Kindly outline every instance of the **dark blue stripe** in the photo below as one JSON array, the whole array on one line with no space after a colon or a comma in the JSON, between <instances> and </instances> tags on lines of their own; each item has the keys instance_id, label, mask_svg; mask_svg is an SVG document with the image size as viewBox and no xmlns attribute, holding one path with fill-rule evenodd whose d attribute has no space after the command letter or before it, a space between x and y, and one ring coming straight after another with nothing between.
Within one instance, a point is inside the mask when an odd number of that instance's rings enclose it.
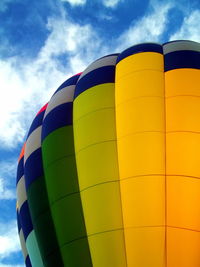
<instances>
[{"instance_id":1,"label":"dark blue stripe","mask_svg":"<svg viewBox=\"0 0 200 267\"><path fill-rule=\"evenodd\" d=\"M26 267L32 267L32 265L28 254L25 261L25 263Z\"/></svg>"},{"instance_id":2,"label":"dark blue stripe","mask_svg":"<svg viewBox=\"0 0 200 267\"><path fill-rule=\"evenodd\" d=\"M63 127L67 125L72 125L72 119L73 103L71 102L63 104L62 104L53 109L52 111L48 113L43 122L42 131L42 141L44 140L47 135L59 128Z\"/></svg>"},{"instance_id":3,"label":"dark blue stripe","mask_svg":"<svg viewBox=\"0 0 200 267\"><path fill-rule=\"evenodd\" d=\"M22 230L24 235L25 240L26 240L29 234L33 229L32 221L31 219L28 203L29 202L25 201L22 206L20 210L20 214Z\"/></svg>"},{"instance_id":4,"label":"dark blue stripe","mask_svg":"<svg viewBox=\"0 0 200 267\"><path fill-rule=\"evenodd\" d=\"M189 42L193 43L193 41L186 40L182 39L184 40L175 40L163 43L163 46L167 44L181 42L186 42L191 43Z\"/></svg>"},{"instance_id":5,"label":"dark blue stripe","mask_svg":"<svg viewBox=\"0 0 200 267\"><path fill-rule=\"evenodd\" d=\"M154 52L158 53L163 54L163 49L162 45L157 44L153 43L143 43L145 44L141 44L135 45L125 50L119 55L117 59L117 63L124 59L125 58L134 54L140 53L143 52Z\"/></svg>"},{"instance_id":6,"label":"dark blue stripe","mask_svg":"<svg viewBox=\"0 0 200 267\"><path fill-rule=\"evenodd\" d=\"M20 160L17 167L17 176L16 183L17 185L20 179L24 174L24 155Z\"/></svg>"},{"instance_id":7,"label":"dark blue stripe","mask_svg":"<svg viewBox=\"0 0 200 267\"><path fill-rule=\"evenodd\" d=\"M114 54L110 54L102 57L94 61L95 62L99 60L107 57L116 56L116 57L120 54L118 53L112 53Z\"/></svg>"},{"instance_id":8,"label":"dark blue stripe","mask_svg":"<svg viewBox=\"0 0 200 267\"><path fill-rule=\"evenodd\" d=\"M60 85L56 91L55 91L54 95L60 90L63 88L64 88L71 85L76 85L77 81L80 76L80 74L78 75L72 76L72 77L68 79Z\"/></svg>"},{"instance_id":9,"label":"dark blue stripe","mask_svg":"<svg viewBox=\"0 0 200 267\"><path fill-rule=\"evenodd\" d=\"M17 209L17 219L18 233L19 233L21 229L21 222L19 214L19 212Z\"/></svg>"},{"instance_id":10,"label":"dark blue stripe","mask_svg":"<svg viewBox=\"0 0 200 267\"><path fill-rule=\"evenodd\" d=\"M40 148L36 150L27 158L24 168L25 180L26 189L27 191L32 182L43 175L43 168L42 159L41 148Z\"/></svg>"},{"instance_id":11,"label":"dark blue stripe","mask_svg":"<svg viewBox=\"0 0 200 267\"><path fill-rule=\"evenodd\" d=\"M165 72L170 70L182 68L189 68L200 69L200 52L196 51L186 50L179 50L181 51L176 51L166 54L164 58L164 66Z\"/></svg>"},{"instance_id":12,"label":"dark blue stripe","mask_svg":"<svg viewBox=\"0 0 200 267\"><path fill-rule=\"evenodd\" d=\"M33 121L29 130L27 138L28 140L28 138L33 131L37 128L42 125L43 118L44 116L45 110L43 111L36 116Z\"/></svg>"},{"instance_id":13,"label":"dark blue stripe","mask_svg":"<svg viewBox=\"0 0 200 267\"><path fill-rule=\"evenodd\" d=\"M115 82L115 66L106 66L99 68L92 71L87 74L80 79L77 84L75 89L75 93L74 98L75 98L80 94L89 88L90 88L96 85L107 83L111 83Z\"/></svg>"}]
</instances>

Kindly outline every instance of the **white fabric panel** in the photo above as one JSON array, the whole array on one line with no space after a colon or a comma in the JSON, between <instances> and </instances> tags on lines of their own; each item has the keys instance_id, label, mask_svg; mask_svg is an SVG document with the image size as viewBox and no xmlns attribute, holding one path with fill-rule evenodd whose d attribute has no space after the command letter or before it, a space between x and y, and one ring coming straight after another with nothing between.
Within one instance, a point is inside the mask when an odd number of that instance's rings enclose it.
<instances>
[{"instance_id":1,"label":"white fabric panel","mask_svg":"<svg viewBox=\"0 0 200 267\"><path fill-rule=\"evenodd\" d=\"M42 126L40 126L34 130L28 138L26 143L24 157L24 165L26 161L31 154L36 150L41 147L41 134Z\"/></svg>"},{"instance_id":2,"label":"white fabric panel","mask_svg":"<svg viewBox=\"0 0 200 267\"><path fill-rule=\"evenodd\" d=\"M45 118L50 111L51 111L56 107L62 104L70 102L73 102L74 97L75 85L73 85L65 87L60 90L54 95L52 97L49 103L45 112L44 117Z\"/></svg>"},{"instance_id":3,"label":"white fabric panel","mask_svg":"<svg viewBox=\"0 0 200 267\"><path fill-rule=\"evenodd\" d=\"M21 246L24 259L26 259L26 258L28 254L26 246L24 237L22 229L21 229L19 234L20 242Z\"/></svg>"},{"instance_id":4,"label":"white fabric panel","mask_svg":"<svg viewBox=\"0 0 200 267\"><path fill-rule=\"evenodd\" d=\"M165 54L169 54L167 53L183 50L191 50L200 52L200 44L196 42L190 41L174 41L176 42L171 42L167 43L164 45L163 46L163 53Z\"/></svg>"},{"instance_id":5,"label":"white fabric panel","mask_svg":"<svg viewBox=\"0 0 200 267\"><path fill-rule=\"evenodd\" d=\"M108 66L114 66L116 65L116 61L118 56L114 55L116 56L109 56L101 58L97 60L86 68L82 74L80 75L79 80L84 76L90 72L101 67Z\"/></svg>"},{"instance_id":6,"label":"white fabric panel","mask_svg":"<svg viewBox=\"0 0 200 267\"><path fill-rule=\"evenodd\" d=\"M18 207L20 211L21 207L23 204L27 199L27 197L25 185L25 180L24 176L22 176L19 181L17 185L17 195Z\"/></svg>"}]
</instances>

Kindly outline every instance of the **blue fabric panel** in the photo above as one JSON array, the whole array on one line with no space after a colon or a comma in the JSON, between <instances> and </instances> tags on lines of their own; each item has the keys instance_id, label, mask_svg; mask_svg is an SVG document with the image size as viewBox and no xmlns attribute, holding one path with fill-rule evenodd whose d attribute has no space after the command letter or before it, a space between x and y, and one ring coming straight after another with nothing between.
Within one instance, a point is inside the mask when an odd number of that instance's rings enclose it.
<instances>
[{"instance_id":1,"label":"blue fabric panel","mask_svg":"<svg viewBox=\"0 0 200 267\"><path fill-rule=\"evenodd\" d=\"M18 210L17 211L17 220L18 232L20 232L21 228L21 222Z\"/></svg>"},{"instance_id":2,"label":"blue fabric panel","mask_svg":"<svg viewBox=\"0 0 200 267\"><path fill-rule=\"evenodd\" d=\"M41 148L39 148L33 152L28 158L26 161L24 168L25 180L26 189L28 192L28 189L32 182L36 179L43 175L43 171L42 158Z\"/></svg>"},{"instance_id":3,"label":"blue fabric panel","mask_svg":"<svg viewBox=\"0 0 200 267\"><path fill-rule=\"evenodd\" d=\"M22 229L24 236L25 240L26 240L29 234L33 229L33 227L30 214L28 203L29 202L25 201L22 206L20 210L19 215L21 219L21 223Z\"/></svg>"},{"instance_id":4,"label":"blue fabric panel","mask_svg":"<svg viewBox=\"0 0 200 267\"><path fill-rule=\"evenodd\" d=\"M109 57L112 56L118 56L120 54L118 53L112 53L114 54L110 54L102 57L94 61L95 62L103 58Z\"/></svg>"},{"instance_id":5,"label":"blue fabric panel","mask_svg":"<svg viewBox=\"0 0 200 267\"><path fill-rule=\"evenodd\" d=\"M20 179L24 174L24 155L20 160L18 164L17 171L17 176L16 183L17 185Z\"/></svg>"},{"instance_id":6,"label":"blue fabric panel","mask_svg":"<svg viewBox=\"0 0 200 267\"><path fill-rule=\"evenodd\" d=\"M26 267L32 267L32 265L28 254L25 261L25 263Z\"/></svg>"},{"instance_id":7,"label":"blue fabric panel","mask_svg":"<svg viewBox=\"0 0 200 267\"><path fill-rule=\"evenodd\" d=\"M55 130L59 128L63 127L67 125L72 125L72 118L73 104L72 102L68 102L60 105L55 108L50 112L48 114L45 118L43 122L42 133L42 142L45 138L45 137Z\"/></svg>"},{"instance_id":8,"label":"blue fabric panel","mask_svg":"<svg viewBox=\"0 0 200 267\"><path fill-rule=\"evenodd\" d=\"M164 68L165 72L173 69L184 68L189 68L200 69L200 52L196 51L188 50L179 50L181 51L177 51L166 54L164 58Z\"/></svg>"},{"instance_id":9,"label":"blue fabric panel","mask_svg":"<svg viewBox=\"0 0 200 267\"><path fill-rule=\"evenodd\" d=\"M30 128L28 133L27 138L28 140L28 138L33 131L37 128L42 125L43 118L44 116L45 110L43 111L36 116L33 121Z\"/></svg>"},{"instance_id":10,"label":"blue fabric panel","mask_svg":"<svg viewBox=\"0 0 200 267\"><path fill-rule=\"evenodd\" d=\"M55 92L54 95L60 90L63 88L64 88L71 85L76 85L77 81L80 76L80 74L76 74L78 75L75 75L65 81L65 82L61 84Z\"/></svg>"},{"instance_id":11,"label":"blue fabric panel","mask_svg":"<svg viewBox=\"0 0 200 267\"><path fill-rule=\"evenodd\" d=\"M75 98L80 94L86 90L96 85L107 83L113 83L115 80L115 66L103 66L105 67L98 68L94 70L93 70L81 78L78 82L75 89L75 93L74 98Z\"/></svg>"},{"instance_id":12,"label":"blue fabric panel","mask_svg":"<svg viewBox=\"0 0 200 267\"><path fill-rule=\"evenodd\" d=\"M124 59L125 58L134 54L140 53L143 52L154 52L158 53L163 54L163 49L162 45L153 43L143 43L145 44L141 44L135 45L125 50L119 55L117 59L117 63Z\"/></svg>"}]
</instances>

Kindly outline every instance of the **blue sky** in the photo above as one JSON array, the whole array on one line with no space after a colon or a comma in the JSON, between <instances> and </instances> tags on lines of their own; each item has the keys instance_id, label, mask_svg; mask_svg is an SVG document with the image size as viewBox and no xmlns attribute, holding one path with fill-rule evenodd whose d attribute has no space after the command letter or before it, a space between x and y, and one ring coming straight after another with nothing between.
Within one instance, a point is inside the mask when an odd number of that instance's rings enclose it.
<instances>
[{"instance_id":1,"label":"blue sky","mask_svg":"<svg viewBox=\"0 0 200 267\"><path fill-rule=\"evenodd\" d=\"M185 39L200 41L200 0L178 0L177 2L168 0L59 0L0 0L0 127L0 267L24 266L17 234L15 212L15 181L17 160L23 141L32 119L43 104L47 102L51 95L62 82L73 74L83 71L86 66L96 59L107 54L121 51L129 46L142 42L164 42L177 39Z\"/></svg>"}]
</instances>

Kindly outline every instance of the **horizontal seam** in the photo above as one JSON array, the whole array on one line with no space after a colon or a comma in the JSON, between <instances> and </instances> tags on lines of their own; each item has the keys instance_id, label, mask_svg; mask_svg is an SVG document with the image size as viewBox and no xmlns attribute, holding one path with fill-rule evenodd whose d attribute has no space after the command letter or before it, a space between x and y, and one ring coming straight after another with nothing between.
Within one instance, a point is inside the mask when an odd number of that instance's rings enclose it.
<instances>
[{"instance_id":1,"label":"horizontal seam","mask_svg":"<svg viewBox=\"0 0 200 267\"><path fill-rule=\"evenodd\" d=\"M107 181L99 183L86 187L85 188L80 190L80 193L87 190L87 189L91 189L90 188L105 184L111 183L115 183L121 181L118 179L116 180Z\"/></svg>"},{"instance_id":2,"label":"horizontal seam","mask_svg":"<svg viewBox=\"0 0 200 267\"><path fill-rule=\"evenodd\" d=\"M45 171L49 166L54 164L58 162L56 161L58 161L74 156L75 158L75 153L71 154L70 154L66 156L62 157L52 161L46 165L43 163L43 167L44 171L45 173Z\"/></svg>"},{"instance_id":3,"label":"horizontal seam","mask_svg":"<svg viewBox=\"0 0 200 267\"><path fill-rule=\"evenodd\" d=\"M127 74L123 75L119 78L116 76L117 78L116 77L115 82L117 82L127 76L132 75L130 74L146 71L151 71L158 72L163 74L163 76L164 78L163 67L162 70L152 69L142 69L129 72Z\"/></svg>"},{"instance_id":4,"label":"horizontal seam","mask_svg":"<svg viewBox=\"0 0 200 267\"><path fill-rule=\"evenodd\" d=\"M175 174L166 174L168 173L164 174L165 173L161 174L146 174L136 175L128 177L122 178L118 181L123 182L121 181L129 179L133 178L142 177L157 176L165 176L163 177L167 176L171 176L184 177L196 179L200 179L200 177L194 176L185 175Z\"/></svg>"},{"instance_id":5,"label":"horizontal seam","mask_svg":"<svg viewBox=\"0 0 200 267\"><path fill-rule=\"evenodd\" d=\"M117 136L117 141L119 141L119 140L124 138L128 136L139 134L144 133L163 133L164 135L165 131L164 130L162 131L157 130L159 131L141 131L135 132L128 134L118 137Z\"/></svg>"},{"instance_id":6,"label":"horizontal seam","mask_svg":"<svg viewBox=\"0 0 200 267\"><path fill-rule=\"evenodd\" d=\"M66 242L60 246L60 248L64 247L64 246L79 240L83 239L87 239L89 237L100 234L104 233L117 231L122 230L124 229L122 228L116 228L118 229L113 229L100 232L87 235L74 239L68 242Z\"/></svg>"},{"instance_id":7,"label":"horizontal seam","mask_svg":"<svg viewBox=\"0 0 200 267\"><path fill-rule=\"evenodd\" d=\"M50 203L49 204L50 207L53 207L57 202L61 201L65 198L69 197L69 196L77 194L80 195L80 191L75 191L77 192L74 192L67 194L64 196L60 197L54 201Z\"/></svg>"},{"instance_id":8,"label":"horizontal seam","mask_svg":"<svg viewBox=\"0 0 200 267\"><path fill-rule=\"evenodd\" d=\"M109 139L111 140L107 140L95 143L89 145L85 147L80 149L81 150L76 151L76 155L77 155L82 151L88 148L102 143L115 142L116 142L116 139Z\"/></svg>"},{"instance_id":9,"label":"horizontal seam","mask_svg":"<svg viewBox=\"0 0 200 267\"><path fill-rule=\"evenodd\" d=\"M112 181L107 181L99 183L86 187L83 189L82 190L67 194L65 196L61 197L60 198L56 200L51 203L50 202L50 207L51 207L58 202L69 196L77 194L79 195L82 193L80 192L86 191L86 190L91 188L94 187L105 184L110 183L120 182L118 181L120 180L110 180Z\"/></svg>"},{"instance_id":10,"label":"horizontal seam","mask_svg":"<svg viewBox=\"0 0 200 267\"><path fill-rule=\"evenodd\" d=\"M119 231L129 229L135 229L148 228L165 227L180 229L185 230L197 232L200 232L199 230L192 229L188 228L179 227L166 225L152 225L148 226L149 225L145 226L141 226L125 227L112 229L108 230L95 233L80 237L81 238L77 238L63 244L61 247L63 247L68 244L72 243L81 239L87 239L89 237L97 235L106 233L111 232Z\"/></svg>"},{"instance_id":11,"label":"horizontal seam","mask_svg":"<svg viewBox=\"0 0 200 267\"><path fill-rule=\"evenodd\" d=\"M146 133L161 133L165 134L165 133L164 129L163 131L158 131L160 130L156 131L154 130L150 131L146 130L148 131L139 131L131 133L118 137L117 136L117 141L121 140L119 139L124 139L126 137L139 134ZM200 130L199 132L195 131L183 131L179 130L181 131L166 131L166 134L175 133L187 133L200 134Z\"/></svg>"},{"instance_id":12,"label":"horizontal seam","mask_svg":"<svg viewBox=\"0 0 200 267\"><path fill-rule=\"evenodd\" d=\"M187 133L200 134L200 132L194 131L187 131L181 130L183 131L179 130L181 131L166 131L166 133Z\"/></svg>"},{"instance_id":13,"label":"horizontal seam","mask_svg":"<svg viewBox=\"0 0 200 267\"><path fill-rule=\"evenodd\" d=\"M194 95L175 95L173 96L167 96L166 99L171 98L185 97L192 97L199 98L200 96Z\"/></svg>"},{"instance_id":14,"label":"horizontal seam","mask_svg":"<svg viewBox=\"0 0 200 267\"><path fill-rule=\"evenodd\" d=\"M117 108L121 105L125 103L129 102L133 100L145 98L160 98L164 100L166 98L163 96L152 96L148 95L150 96L142 96L132 97L127 100L116 104L116 108Z\"/></svg>"},{"instance_id":15,"label":"horizontal seam","mask_svg":"<svg viewBox=\"0 0 200 267\"><path fill-rule=\"evenodd\" d=\"M114 106L112 107L108 107L96 109L89 112L83 115L77 119L73 121L73 125L75 125L78 121L87 116L91 114L101 110L105 110L109 109L114 110Z\"/></svg>"}]
</instances>

